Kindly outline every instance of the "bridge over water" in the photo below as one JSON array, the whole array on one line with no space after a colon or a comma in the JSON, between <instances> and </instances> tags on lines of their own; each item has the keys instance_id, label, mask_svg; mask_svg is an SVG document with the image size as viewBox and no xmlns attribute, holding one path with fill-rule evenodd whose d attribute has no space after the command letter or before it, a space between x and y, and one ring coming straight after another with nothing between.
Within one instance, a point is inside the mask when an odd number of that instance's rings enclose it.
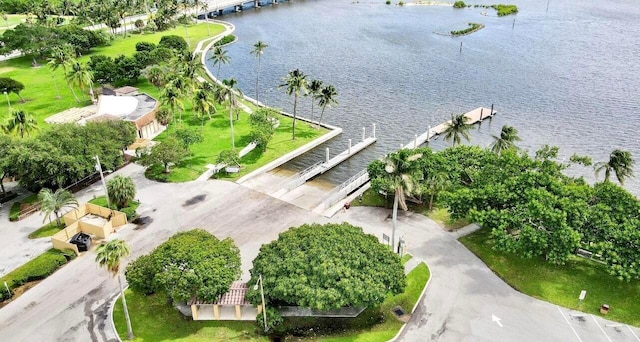
<instances>
[{"instance_id":1,"label":"bridge over water","mask_svg":"<svg viewBox=\"0 0 640 342\"><path fill-rule=\"evenodd\" d=\"M199 10L198 15L199 19L204 19L205 15L211 18L222 15L225 10L230 10L236 12L242 11L247 5L252 7L257 8L268 5L275 5L285 0L215 0L211 1L208 1L207 11Z\"/></svg>"}]
</instances>

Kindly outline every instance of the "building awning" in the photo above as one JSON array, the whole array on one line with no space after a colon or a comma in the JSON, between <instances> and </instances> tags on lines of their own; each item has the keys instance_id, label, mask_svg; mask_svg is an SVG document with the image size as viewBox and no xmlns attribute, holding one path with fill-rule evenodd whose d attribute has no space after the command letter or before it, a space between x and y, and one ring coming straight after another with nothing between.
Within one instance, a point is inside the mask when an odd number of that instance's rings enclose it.
<instances>
[{"instance_id":1,"label":"building awning","mask_svg":"<svg viewBox=\"0 0 640 342\"><path fill-rule=\"evenodd\" d=\"M230 288L228 292L218 297L217 301L211 302L204 301L197 298L193 299L188 303L191 305L195 304L198 305L206 304L213 305L229 306L238 305L251 305L251 303L247 301L245 297L247 292L249 288L246 283L240 281L236 281L232 283Z\"/></svg>"}]
</instances>

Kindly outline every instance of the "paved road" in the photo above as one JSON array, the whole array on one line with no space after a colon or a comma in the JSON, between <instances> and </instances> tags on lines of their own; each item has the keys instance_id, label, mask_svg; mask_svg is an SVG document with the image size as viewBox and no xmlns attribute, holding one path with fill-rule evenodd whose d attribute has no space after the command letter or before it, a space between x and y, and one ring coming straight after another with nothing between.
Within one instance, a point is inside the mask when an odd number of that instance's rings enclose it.
<instances>
[{"instance_id":1,"label":"paved road","mask_svg":"<svg viewBox=\"0 0 640 342\"><path fill-rule=\"evenodd\" d=\"M400 215L399 234L408 241L410 252L416 257L427 261L432 271L432 280L425 297L399 340L404 341L621 341L639 341L640 330L600 319L568 310L518 293L503 282L450 234L442 230L436 223L421 215L408 213ZM125 228L116 235L128 241L133 251L132 259L148 251L178 231L200 226L221 238L231 236L242 251L243 279L247 279L251 260L257 255L260 245L276 238L279 232L306 222L326 222L325 218L234 183L215 181L168 184L155 183L144 179L141 167L132 165L125 168L135 179L142 204L139 210L142 217L148 217L147 225L136 228ZM108 304L117 292L117 282L94 264L91 252L72 262L12 303L0 310L0 341L115 341L115 336L107 321ZM335 222L349 221L380 237L383 232L390 234L391 222L387 219L388 210L354 207L338 214L331 220ZM492 321L492 314L501 319L499 323Z\"/></svg>"},{"instance_id":2,"label":"paved road","mask_svg":"<svg viewBox=\"0 0 640 342\"><path fill-rule=\"evenodd\" d=\"M400 215L399 233L408 243L410 253L428 263L432 273L432 279L424 299L419 305L406 330L398 340L403 341L512 341L525 342L554 341L617 341L640 341L640 329L622 325L593 316L570 310L524 295L511 288L486 267L484 263L457 241L453 235L444 231L430 219L418 214L406 213ZM332 220L339 221L349 221L380 237L383 232L390 236L391 221L387 218L389 211L384 209L355 207L344 213L340 213ZM491 320L493 315L500 319L500 324Z\"/></svg>"}]
</instances>

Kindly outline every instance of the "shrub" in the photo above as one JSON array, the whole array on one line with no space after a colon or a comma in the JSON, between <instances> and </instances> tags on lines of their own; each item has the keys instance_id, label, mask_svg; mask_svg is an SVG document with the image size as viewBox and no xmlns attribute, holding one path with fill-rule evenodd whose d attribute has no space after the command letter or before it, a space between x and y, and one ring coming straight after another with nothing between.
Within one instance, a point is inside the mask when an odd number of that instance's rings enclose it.
<instances>
[{"instance_id":1,"label":"shrub","mask_svg":"<svg viewBox=\"0 0 640 342\"><path fill-rule=\"evenodd\" d=\"M274 333L283 323L283 319L278 310L270 307L266 307L268 308L256 316L256 324L260 332L266 335ZM265 329L264 319L263 316L266 312L267 321L266 330Z\"/></svg>"},{"instance_id":2,"label":"shrub","mask_svg":"<svg viewBox=\"0 0 640 342\"><path fill-rule=\"evenodd\" d=\"M147 295L155 294L155 290L153 282L153 274L157 273L154 266L152 255L143 255L129 265L125 271L125 276L132 290Z\"/></svg>"},{"instance_id":3,"label":"shrub","mask_svg":"<svg viewBox=\"0 0 640 342\"><path fill-rule=\"evenodd\" d=\"M456 8L465 8L466 6L465 2L463 1L455 1L453 7Z\"/></svg>"},{"instance_id":4,"label":"shrub","mask_svg":"<svg viewBox=\"0 0 640 342\"><path fill-rule=\"evenodd\" d=\"M217 159L217 163L221 163L229 165L239 165L239 155L237 151L233 150L225 150L220 152Z\"/></svg>"},{"instance_id":5,"label":"shrub","mask_svg":"<svg viewBox=\"0 0 640 342\"><path fill-rule=\"evenodd\" d=\"M228 44L233 42L236 40L236 36L232 35L226 35L220 40L213 45L216 46L220 46Z\"/></svg>"},{"instance_id":6,"label":"shrub","mask_svg":"<svg viewBox=\"0 0 640 342\"><path fill-rule=\"evenodd\" d=\"M171 49L180 52L188 49L188 45L184 38L176 35L168 35L162 37L157 47L163 47Z\"/></svg>"},{"instance_id":7,"label":"shrub","mask_svg":"<svg viewBox=\"0 0 640 342\"><path fill-rule=\"evenodd\" d=\"M384 3L386 3L386 5L390 5L392 3L390 2L392 1L388 0Z\"/></svg>"},{"instance_id":8,"label":"shrub","mask_svg":"<svg viewBox=\"0 0 640 342\"><path fill-rule=\"evenodd\" d=\"M135 46L137 52L144 51L150 52L153 51L156 47L156 45L154 43L148 42L137 42Z\"/></svg>"},{"instance_id":9,"label":"shrub","mask_svg":"<svg viewBox=\"0 0 640 342\"><path fill-rule=\"evenodd\" d=\"M14 202L11 207L10 209L9 220L13 222L13 221L17 221L19 220L20 210L20 203L18 202Z\"/></svg>"},{"instance_id":10,"label":"shrub","mask_svg":"<svg viewBox=\"0 0 640 342\"><path fill-rule=\"evenodd\" d=\"M510 5L498 4L496 5L492 5L491 7L496 10L499 17L508 15L515 14L518 12L517 6L515 5Z\"/></svg>"}]
</instances>

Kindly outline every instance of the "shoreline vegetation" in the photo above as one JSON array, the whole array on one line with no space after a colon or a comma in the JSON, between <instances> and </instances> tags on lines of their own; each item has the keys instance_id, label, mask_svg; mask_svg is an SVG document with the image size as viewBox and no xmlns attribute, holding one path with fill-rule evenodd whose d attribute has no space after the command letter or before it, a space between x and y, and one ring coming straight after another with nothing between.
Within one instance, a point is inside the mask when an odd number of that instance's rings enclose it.
<instances>
[{"instance_id":1,"label":"shoreline vegetation","mask_svg":"<svg viewBox=\"0 0 640 342\"><path fill-rule=\"evenodd\" d=\"M516 5L508 4L495 4L491 5L477 4L467 4L463 1L460 0L453 3L453 7L457 9L468 8L491 8L497 11L497 16L500 17L514 14L518 13L518 9ZM483 15L487 15L484 12Z\"/></svg>"},{"instance_id":2,"label":"shoreline vegetation","mask_svg":"<svg viewBox=\"0 0 640 342\"><path fill-rule=\"evenodd\" d=\"M468 23L469 27L465 29L456 31L454 30L450 31L451 35L455 37L467 35L471 34L484 28L486 26L478 23L474 23L470 22L471 23Z\"/></svg>"}]
</instances>

